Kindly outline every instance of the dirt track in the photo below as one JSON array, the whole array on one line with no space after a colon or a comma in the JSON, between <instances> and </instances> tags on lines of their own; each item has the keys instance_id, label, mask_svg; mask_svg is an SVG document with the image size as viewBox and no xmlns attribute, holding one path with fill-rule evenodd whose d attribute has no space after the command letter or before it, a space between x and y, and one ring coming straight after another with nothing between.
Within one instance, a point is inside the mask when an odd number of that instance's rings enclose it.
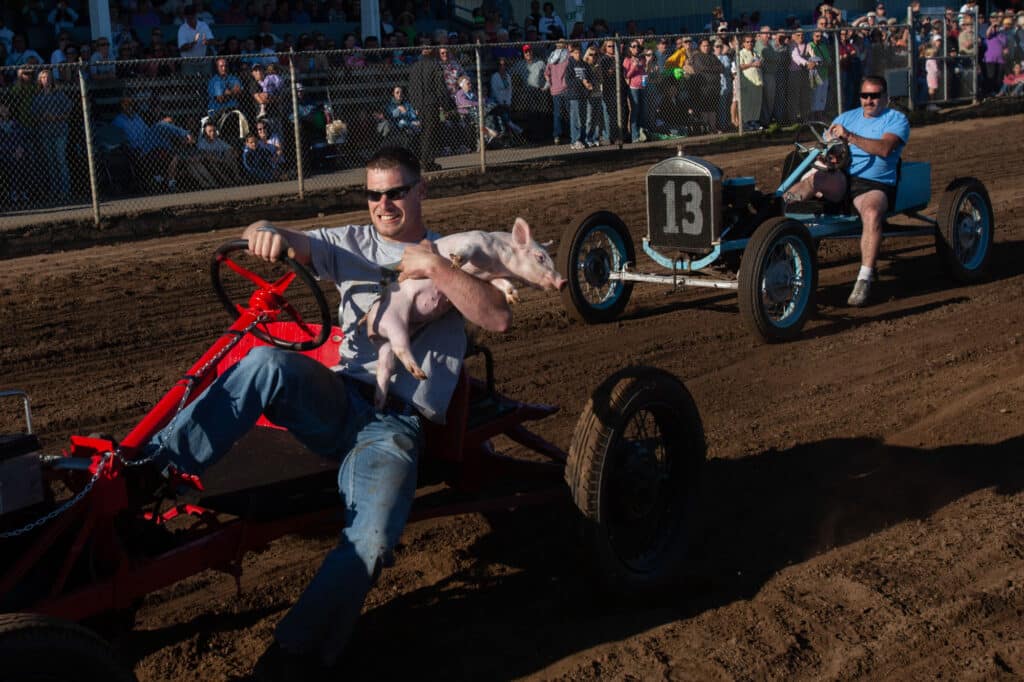
<instances>
[{"instance_id":1,"label":"dirt track","mask_svg":"<svg viewBox=\"0 0 1024 682\"><path fill-rule=\"evenodd\" d=\"M1023 116L931 126L914 133L905 158L932 161L935 194L955 176L974 175L987 183L998 225L990 280L971 287L955 286L940 273L930 239L885 245L876 305L859 311L844 307L856 266L852 242L823 246L818 313L799 342L772 346L757 344L741 323L734 294L671 294L654 285L638 286L622 321L592 328L568 322L555 296L529 295L508 335L484 338L496 357L500 390L517 398L562 405L562 412L537 426L542 435L567 448L576 416L599 379L629 363L657 365L683 377L700 407L710 450L701 506L704 530L692 586L657 603L610 605L596 594L583 577L568 502L492 515L468 515L413 524L407 531L396 562L373 590L342 674L353 679L646 679L881 678L1014 679L1024 674L1024 212L1020 165L1024 153ZM206 280L207 255L236 229L5 261L0 286L2 384L31 392L37 429L53 451L70 432L124 432L225 325ZM232 679L246 676L269 642L274 625L307 582L332 538L285 538L247 561L240 600L229 577L206 573L148 598L120 651L141 679ZM557 240L581 210L614 209L642 237L644 165L572 180L429 202L427 212L436 227L498 229L522 214L545 239ZM760 186L774 184L784 150L776 148L711 157L729 174L757 174ZM349 214L319 221L335 225L362 218Z\"/></svg>"}]
</instances>

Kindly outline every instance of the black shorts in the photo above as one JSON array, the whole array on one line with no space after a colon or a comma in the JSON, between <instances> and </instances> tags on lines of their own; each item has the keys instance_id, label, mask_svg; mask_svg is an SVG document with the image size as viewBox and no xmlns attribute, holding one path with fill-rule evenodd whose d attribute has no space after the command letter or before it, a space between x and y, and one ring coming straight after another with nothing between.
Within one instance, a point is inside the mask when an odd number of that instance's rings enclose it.
<instances>
[{"instance_id":1,"label":"black shorts","mask_svg":"<svg viewBox=\"0 0 1024 682\"><path fill-rule=\"evenodd\" d=\"M851 202L858 196L873 190L879 190L884 193L888 201L887 211L894 211L897 192L897 186L878 182L861 178L855 176L851 176L849 186L849 197Z\"/></svg>"}]
</instances>

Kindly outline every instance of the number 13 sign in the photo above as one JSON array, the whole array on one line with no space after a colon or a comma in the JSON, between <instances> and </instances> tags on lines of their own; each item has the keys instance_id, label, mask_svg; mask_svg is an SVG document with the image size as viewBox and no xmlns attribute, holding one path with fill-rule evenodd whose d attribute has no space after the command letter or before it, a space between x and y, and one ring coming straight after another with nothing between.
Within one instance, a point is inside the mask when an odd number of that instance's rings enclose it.
<instances>
[{"instance_id":1,"label":"number 13 sign","mask_svg":"<svg viewBox=\"0 0 1024 682\"><path fill-rule=\"evenodd\" d=\"M647 174L648 242L653 246L671 248L698 253L705 253L711 250L719 229L718 203L720 199L721 170L701 160L685 157L674 157L656 164Z\"/></svg>"},{"instance_id":2,"label":"number 13 sign","mask_svg":"<svg viewBox=\"0 0 1024 682\"><path fill-rule=\"evenodd\" d=\"M664 183L662 190L665 198L666 223L662 226L665 234L676 234L680 232L690 235L699 235L702 231L704 218L702 208L703 190L696 180L688 180L680 182L677 190L677 181L671 179ZM677 216L677 199L682 199L678 206L681 211Z\"/></svg>"}]
</instances>

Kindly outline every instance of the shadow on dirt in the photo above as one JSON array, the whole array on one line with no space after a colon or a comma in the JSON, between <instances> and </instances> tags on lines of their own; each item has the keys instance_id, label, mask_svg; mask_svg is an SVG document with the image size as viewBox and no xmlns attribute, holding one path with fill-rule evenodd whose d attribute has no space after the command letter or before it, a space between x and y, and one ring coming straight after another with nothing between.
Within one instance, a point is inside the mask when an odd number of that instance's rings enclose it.
<instances>
[{"instance_id":1,"label":"shadow on dirt","mask_svg":"<svg viewBox=\"0 0 1024 682\"><path fill-rule=\"evenodd\" d=\"M620 603L594 590L586 578L572 521L574 510L568 503L491 516L492 531L468 549L469 567L438 583L393 600L365 614L344 665L345 677L387 679L429 677L453 679L503 679L528 675L596 645L619 640L753 596L779 570L839 546L852 543L898 523L921 518L974 491L994 486L998 494L1011 495L1024 488L1024 463L1020 458L1024 435L993 445L962 445L931 450L890 446L871 438L832 439L732 460L713 460L707 463L702 491L703 541L696 575L683 581L683 589L656 602ZM381 656L395 642L401 642L401 655Z\"/></svg>"},{"instance_id":2,"label":"shadow on dirt","mask_svg":"<svg viewBox=\"0 0 1024 682\"><path fill-rule=\"evenodd\" d=\"M857 311L849 308L846 303L852 282L818 287L816 296L818 308L816 319L828 321L825 325L814 326L803 333L802 339L829 336L865 324L919 315L935 309L969 301L970 285L960 285L945 272L935 252L922 252L922 246L909 246L884 250L882 256L881 280L874 285L873 294L883 306ZM680 311L696 309L738 314L736 294L729 292L661 302L632 305L622 320L640 320ZM980 283L1006 280L1019 275L1024 269L1024 241L997 241L993 249L987 275ZM852 265L858 262L856 254L845 258L831 259L823 265L823 269ZM902 307L913 298L944 293L949 293L948 298ZM666 287L666 297L674 295Z\"/></svg>"},{"instance_id":3,"label":"shadow on dirt","mask_svg":"<svg viewBox=\"0 0 1024 682\"><path fill-rule=\"evenodd\" d=\"M751 597L779 570L909 520L920 519L975 491L993 486L997 494L1012 495L1024 489L1024 435L992 445L963 445L929 449L890 446L871 438L831 439L729 460L715 459L706 463L700 492L698 537L689 574L679 576L679 589L650 599L618 598L598 590L588 573L589 558L582 547L575 509L567 494L555 503L487 515L491 530L464 550L447 550L462 568L430 586L397 597L363 614L344 662L323 679L332 679L340 672L348 679L504 679L534 674L559 661L606 642L614 642ZM281 604L204 614L189 621L126 636L119 645L122 658L130 667L156 650L193 640L189 647L213 646L219 636L250 629L288 606ZM381 655L400 642L401 655ZM423 552L412 545L399 551Z\"/></svg>"}]
</instances>

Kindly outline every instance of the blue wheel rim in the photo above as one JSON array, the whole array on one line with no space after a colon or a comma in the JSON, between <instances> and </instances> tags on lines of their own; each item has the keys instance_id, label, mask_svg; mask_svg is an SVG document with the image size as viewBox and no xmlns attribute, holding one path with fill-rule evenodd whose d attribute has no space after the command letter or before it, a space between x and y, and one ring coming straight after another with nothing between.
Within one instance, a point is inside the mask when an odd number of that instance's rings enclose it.
<instances>
[{"instance_id":1,"label":"blue wheel rim","mask_svg":"<svg viewBox=\"0 0 1024 682\"><path fill-rule=\"evenodd\" d=\"M762 275L759 288L761 305L766 318L773 326L783 329L793 326L801 320L810 299L812 283L812 278L810 253L804 241L795 235L787 235L773 242L762 264Z\"/></svg>"},{"instance_id":2,"label":"blue wheel rim","mask_svg":"<svg viewBox=\"0 0 1024 682\"><path fill-rule=\"evenodd\" d=\"M626 261L626 249L624 241L616 229L608 225L594 225L582 236L575 254L575 283L590 309L603 310L612 307L623 296L624 282L607 279L610 272L621 271Z\"/></svg>"},{"instance_id":3,"label":"blue wheel rim","mask_svg":"<svg viewBox=\"0 0 1024 682\"><path fill-rule=\"evenodd\" d=\"M968 192L957 205L952 228L951 245L957 261L967 270L977 270L984 261L990 246L992 218L988 205L983 196L976 192Z\"/></svg>"}]
</instances>

